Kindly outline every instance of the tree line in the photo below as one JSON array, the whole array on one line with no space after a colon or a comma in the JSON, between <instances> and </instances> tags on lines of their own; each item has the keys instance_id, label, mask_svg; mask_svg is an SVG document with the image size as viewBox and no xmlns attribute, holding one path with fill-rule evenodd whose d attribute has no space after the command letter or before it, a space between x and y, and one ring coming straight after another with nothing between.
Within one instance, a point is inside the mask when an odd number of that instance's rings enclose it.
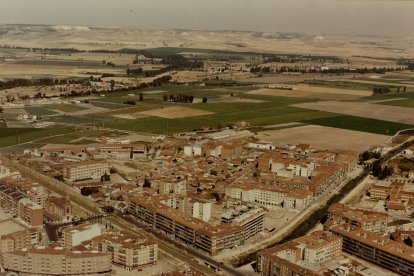
<instances>
[{"instance_id":1,"label":"tree line","mask_svg":"<svg viewBox=\"0 0 414 276\"><path fill-rule=\"evenodd\" d=\"M395 92L398 93L402 93L406 92L406 86L402 86L392 87L383 86L381 87L374 87L373 90L373 94L375 95L388 94L393 92L392 89L395 89Z\"/></svg>"},{"instance_id":2,"label":"tree line","mask_svg":"<svg viewBox=\"0 0 414 276\"><path fill-rule=\"evenodd\" d=\"M60 85L73 84L77 84L84 83L86 79L54 79L50 78L30 79L25 79L19 78L17 79L10 80L4 81L0 81L0 90L16 88L17 87L24 87L37 85L46 86Z\"/></svg>"},{"instance_id":3,"label":"tree line","mask_svg":"<svg viewBox=\"0 0 414 276\"><path fill-rule=\"evenodd\" d=\"M267 66L256 66L250 68L250 73L263 73L261 74L268 73L312 73L335 74L355 73L362 74L367 74L371 73L376 74L385 74L386 72L403 71L407 69L403 67L387 67L359 68L355 69L351 68L343 68L345 67L337 68L316 68L293 66L283 66L275 68Z\"/></svg>"},{"instance_id":4,"label":"tree line","mask_svg":"<svg viewBox=\"0 0 414 276\"><path fill-rule=\"evenodd\" d=\"M173 94L170 94L169 96L165 94L163 96L163 100L166 101L174 102L185 103L193 103L194 99L194 97L193 95L189 95L181 94L181 93L177 95Z\"/></svg>"}]
</instances>

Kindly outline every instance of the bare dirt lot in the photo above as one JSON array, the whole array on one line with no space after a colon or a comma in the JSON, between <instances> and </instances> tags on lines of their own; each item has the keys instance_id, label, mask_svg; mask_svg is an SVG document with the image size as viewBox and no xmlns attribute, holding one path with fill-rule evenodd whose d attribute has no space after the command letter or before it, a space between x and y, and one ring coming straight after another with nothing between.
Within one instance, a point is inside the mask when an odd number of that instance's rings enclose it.
<instances>
[{"instance_id":1,"label":"bare dirt lot","mask_svg":"<svg viewBox=\"0 0 414 276\"><path fill-rule=\"evenodd\" d=\"M275 96L302 97L312 97L316 96L320 94L335 94L355 96L371 96L372 92L367 90L347 89L334 88L326 87L315 86L301 85L279 85L282 86L288 86L293 88L293 90L271 89L259 89L248 92L248 93L253 94Z\"/></svg>"},{"instance_id":2,"label":"bare dirt lot","mask_svg":"<svg viewBox=\"0 0 414 276\"><path fill-rule=\"evenodd\" d=\"M180 106L174 106L172 107L161 108L140 112L140 114L146 115L172 119L179 118L193 117L197 116L210 115L214 113L210 112L193 108Z\"/></svg>"},{"instance_id":3,"label":"bare dirt lot","mask_svg":"<svg viewBox=\"0 0 414 276\"><path fill-rule=\"evenodd\" d=\"M409 124L414 124L414 109L410 108L392 106L375 104L363 102L350 102L328 101L319 101L321 102L305 103L291 105L296 107L316 110L337 113L368 118L376 119L381 120Z\"/></svg>"},{"instance_id":4,"label":"bare dirt lot","mask_svg":"<svg viewBox=\"0 0 414 276\"><path fill-rule=\"evenodd\" d=\"M309 125L307 126L302 126L279 130L274 130L259 132L256 138L275 143L283 143L296 144L303 143L312 145L314 147L321 149L342 149L360 152L373 146L382 144L391 138L388 136L368 133L320 126ZM340 137L346 137L346 139L340 139Z\"/></svg>"}]
</instances>

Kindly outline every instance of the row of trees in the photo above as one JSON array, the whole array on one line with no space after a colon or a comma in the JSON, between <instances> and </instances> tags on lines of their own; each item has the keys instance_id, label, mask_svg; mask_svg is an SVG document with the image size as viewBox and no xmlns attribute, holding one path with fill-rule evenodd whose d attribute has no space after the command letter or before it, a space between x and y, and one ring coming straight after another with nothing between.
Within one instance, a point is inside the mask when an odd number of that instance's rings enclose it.
<instances>
[{"instance_id":1,"label":"row of trees","mask_svg":"<svg viewBox=\"0 0 414 276\"><path fill-rule=\"evenodd\" d=\"M359 155L359 159L361 164L366 161L373 159L378 159L382 156L381 155L379 152L365 151L363 153Z\"/></svg>"},{"instance_id":2,"label":"row of trees","mask_svg":"<svg viewBox=\"0 0 414 276\"><path fill-rule=\"evenodd\" d=\"M138 68L132 69L128 68L127 70L127 74L128 76L133 75L139 75L143 74L143 70L142 68Z\"/></svg>"},{"instance_id":3,"label":"row of trees","mask_svg":"<svg viewBox=\"0 0 414 276\"><path fill-rule=\"evenodd\" d=\"M281 55L266 54L262 56L266 62L288 63L312 62L328 63L343 63L343 60L340 58L332 56L314 56L308 55L304 56L300 55L285 55L281 56Z\"/></svg>"},{"instance_id":4,"label":"row of trees","mask_svg":"<svg viewBox=\"0 0 414 276\"><path fill-rule=\"evenodd\" d=\"M376 95L392 93L392 89L395 89L396 94L397 93L406 92L406 86L389 87L383 86L381 87L374 87L373 90L373 94Z\"/></svg>"},{"instance_id":5,"label":"row of trees","mask_svg":"<svg viewBox=\"0 0 414 276\"><path fill-rule=\"evenodd\" d=\"M164 96L163 94L163 100L166 101L174 102L185 103L193 103L194 99L194 97L193 95L177 94L179 95L171 94L169 96L165 94Z\"/></svg>"},{"instance_id":6,"label":"row of trees","mask_svg":"<svg viewBox=\"0 0 414 276\"><path fill-rule=\"evenodd\" d=\"M19 79L15 79L6 81L0 81L0 90L9 89L11 89L17 87L22 87L38 85L45 86L61 85L72 84L77 84L85 82L85 79L54 79L50 78L30 79L25 79L17 78Z\"/></svg>"},{"instance_id":7,"label":"row of trees","mask_svg":"<svg viewBox=\"0 0 414 276\"><path fill-rule=\"evenodd\" d=\"M335 74L340 74L351 73L366 74L371 73L380 74L384 74L387 72L402 71L406 69L402 67L386 67L376 68L378 67L370 68L359 68L357 69L340 67L342 68L323 68L325 69L308 67L290 66L283 66L275 68L267 66L256 66L250 68L250 73L286 73L290 72L295 73L312 73Z\"/></svg>"},{"instance_id":8,"label":"row of trees","mask_svg":"<svg viewBox=\"0 0 414 276\"><path fill-rule=\"evenodd\" d=\"M192 60L186 58L181 55L175 55L177 54L173 55L164 56L161 63L167 65L167 66L163 68L158 70L146 71L144 73L145 77L152 77L168 72L176 70L190 70L204 68L204 64L202 61Z\"/></svg>"}]
</instances>

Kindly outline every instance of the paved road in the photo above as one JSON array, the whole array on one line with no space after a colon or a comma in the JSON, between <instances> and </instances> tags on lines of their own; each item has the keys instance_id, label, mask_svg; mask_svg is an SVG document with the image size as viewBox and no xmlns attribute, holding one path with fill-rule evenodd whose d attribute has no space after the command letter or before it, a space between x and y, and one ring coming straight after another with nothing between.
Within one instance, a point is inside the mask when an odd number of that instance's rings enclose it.
<instances>
[{"instance_id":1,"label":"paved road","mask_svg":"<svg viewBox=\"0 0 414 276\"><path fill-rule=\"evenodd\" d=\"M174 242L159 233L153 234L153 231L148 232L148 228L145 228L145 231L136 227L129 218L125 218L119 214L105 219L117 228L124 229L141 234L146 234L148 238L156 240L161 251L166 252L185 263L190 267L206 275L217 275L216 270L199 263L195 258L195 256L201 259L210 266L214 268L218 268L227 275L243 275L232 268L216 261L210 257L189 247L184 246L174 241ZM23 174L28 176L54 192L63 196L68 195L73 203L80 206L92 214L97 215L101 214L99 207L95 202L82 196L73 189L62 182L56 180L33 170L14 161L12 161L1 155L0 159L7 163L11 166L18 170Z\"/></svg>"}]
</instances>

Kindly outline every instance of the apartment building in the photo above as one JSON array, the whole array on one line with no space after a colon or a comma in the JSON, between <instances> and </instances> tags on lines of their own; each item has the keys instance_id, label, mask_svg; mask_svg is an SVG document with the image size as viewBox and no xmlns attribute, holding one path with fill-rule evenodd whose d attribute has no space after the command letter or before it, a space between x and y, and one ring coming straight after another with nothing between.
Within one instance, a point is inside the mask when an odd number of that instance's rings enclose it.
<instances>
[{"instance_id":1,"label":"apartment building","mask_svg":"<svg viewBox=\"0 0 414 276\"><path fill-rule=\"evenodd\" d=\"M64 247L70 248L79 245L83 242L99 236L103 233L99 224L81 224L73 227L69 227L62 230L63 244Z\"/></svg>"},{"instance_id":2,"label":"apartment building","mask_svg":"<svg viewBox=\"0 0 414 276\"><path fill-rule=\"evenodd\" d=\"M104 144L96 147L96 149L102 157L109 158L129 160L129 159L133 159L138 156L144 154L148 152L148 147L144 145L140 144Z\"/></svg>"},{"instance_id":3,"label":"apartment building","mask_svg":"<svg viewBox=\"0 0 414 276\"><path fill-rule=\"evenodd\" d=\"M242 226L245 230L245 240L258 234L264 230L264 217L266 213L263 208L256 208L252 207L254 208L232 209L223 214L221 218L221 223L232 223L236 225Z\"/></svg>"},{"instance_id":4,"label":"apartment building","mask_svg":"<svg viewBox=\"0 0 414 276\"><path fill-rule=\"evenodd\" d=\"M29 225L34 227L39 226L43 226L43 208L39 205L31 201L31 200L27 198L23 198L19 200L19 202L18 217L22 220Z\"/></svg>"},{"instance_id":5,"label":"apartment building","mask_svg":"<svg viewBox=\"0 0 414 276\"><path fill-rule=\"evenodd\" d=\"M13 179L20 179L21 177L21 175L19 171L14 170L3 164L2 165L0 160L0 179L7 177L11 177Z\"/></svg>"},{"instance_id":6,"label":"apartment building","mask_svg":"<svg viewBox=\"0 0 414 276\"><path fill-rule=\"evenodd\" d=\"M19 212L19 200L20 200L27 197L25 194L16 188L8 184L1 180L0 181L0 208L4 211L8 213L13 217L17 217Z\"/></svg>"},{"instance_id":7,"label":"apartment building","mask_svg":"<svg viewBox=\"0 0 414 276\"><path fill-rule=\"evenodd\" d=\"M328 261L340 255L342 251L342 239L329 232L318 231L311 234L269 249L267 249L258 253L258 269L262 275L268 275L266 276L277 275L285 276L294 275L312 275L310 276L322 275L321 266L317 265Z\"/></svg>"},{"instance_id":8,"label":"apartment building","mask_svg":"<svg viewBox=\"0 0 414 276\"><path fill-rule=\"evenodd\" d=\"M109 163L105 161L101 160L92 160L88 161L69 163L65 163L63 169L63 178L68 181L76 181L90 179L98 179L105 175L110 175L110 170Z\"/></svg>"},{"instance_id":9,"label":"apartment building","mask_svg":"<svg viewBox=\"0 0 414 276\"><path fill-rule=\"evenodd\" d=\"M103 235L91 239L91 247L95 250L106 252L111 252L112 256L112 262L113 262L129 270L142 267L156 264L158 259L158 244L154 241L150 240L144 236L140 236L124 230L119 231L111 231Z\"/></svg>"},{"instance_id":10,"label":"apartment building","mask_svg":"<svg viewBox=\"0 0 414 276\"><path fill-rule=\"evenodd\" d=\"M238 183L225 189L225 193L228 197L246 202L259 204L268 207L278 207L286 209L296 210L300 211L310 206L313 201L313 196L311 192L304 190L290 190L273 185L257 183Z\"/></svg>"},{"instance_id":11,"label":"apartment building","mask_svg":"<svg viewBox=\"0 0 414 276\"><path fill-rule=\"evenodd\" d=\"M81 155L86 153L87 151L86 147L83 145L79 145L59 144L49 144L39 148L38 153L40 156L44 156L65 155Z\"/></svg>"},{"instance_id":12,"label":"apartment building","mask_svg":"<svg viewBox=\"0 0 414 276\"><path fill-rule=\"evenodd\" d=\"M330 206L328 210L328 224L330 220L335 220L335 224L348 223L361 229L373 232L379 234L383 234L387 233L387 229L388 215L383 213L359 209L354 209L346 206L340 203L337 203Z\"/></svg>"},{"instance_id":13,"label":"apartment building","mask_svg":"<svg viewBox=\"0 0 414 276\"><path fill-rule=\"evenodd\" d=\"M172 237L184 243L189 244L212 255L217 255L220 251L236 247L242 244L244 239L245 231L243 227L229 224L214 226L200 219L195 218L191 215L178 210L163 203L157 197L144 195L131 198L130 201L128 212L134 216L143 223L150 225L154 228L159 230L164 234Z\"/></svg>"},{"instance_id":14,"label":"apartment building","mask_svg":"<svg viewBox=\"0 0 414 276\"><path fill-rule=\"evenodd\" d=\"M312 192L314 197L320 196L330 188L341 182L347 176L347 165L341 162L316 161L318 158L314 160L305 157L299 158L293 158L289 153L285 154L280 152L276 152L271 154L267 153L260 155L258 163L258 168L264 173L271 175L273 184L274 184L283 188L298 190L304 190ZM330 157L326 157L329 161ZM318 157L324 159L324 157Z\"/></svg>"},{"instance_id":15,"label":"apartment building","mask_svg":"<svg viewBox=\"0 0 414 276\"><path fill-rule=\"evenodd\" d=\"M179 194L185 194L187 189L186 181L184 180L179 180L181 181L176 180L174 181L162 181L159 185L159 192L161 195L166 194L172 194L170 193Z\"/></svg>"},{"instance_id":16,"label":"apartment building","mask_svg":"<svg viewBox=\"0 0 414 276\"><path fill-rule=\"evenodd\" d=\"M329 230L343 239L342 250L345 252L368 261L385 268L400 275L408 276L412 276L414 271L414 248L408 246L402 243L394 241L372 232L364 230L356 226L349 224L344 224L340 225L336 225Z\"/></svg>"},{"instance_id":17,"label":"apartment building","mask_svg":"<svg viewBox=\"0 0 414 276\"><path fill-rule=\"evenodd\" d=\"M28 248L34 245L37 245L41 240L42 234L41 229L35 228L29 228L18 230L16 232L16 226L20 226L12 220L7 220L0 222L0 228L2 228L0 231L0 264L4 263L3 262L3 253L6 252L23 249L24 248Z\"/></svg>"},{"instance_id":18,"label":"apartment building","mask_svg":"<svg viewBox=\"0 0 414 276\"><path fill-rule=\"evenodd\" d=\"M184 155L187 156L200 156L204 155L204 148L203 144L204 144L208 141L206 140L196 144L192 144L184 146Z\"/></svg>"},{"instance_id":19,"label":"apartment building","mask_svg":"<svg viewBox=\"0 0 414 276\"><path fill-rule=\"evenodd\" d=\"M27 195L30 199L33 202L39 205L43 208L45 207L45 205L46 201L49 196L49 192L45 187L39 186L34 186L27 191Z\"/></svg>"},{"instance_id":20,"label":"apartment building","mask_svg":"<svg viewBox=\"0 0 414 276\"><path fill-rule=\"evenodd\" d=\"M408 202L413 205L414 201L414 191L407 191L405 188L405 183L394 182L389 185L385 185L375 184L370 187L369 192L369 196L373 199L386 200L390 202Z\"/></svg>"},{"instance_id":21,"label":"apartment building","mask_svg":"<svg viewBox=\"0 0 414 276\"><path fill-rule=\"evenodd\" d=\"M40 247L33 247L4 253L4 269L8 272L13 272L23 276L63 276L68 275L91 276L110 276L112 270L111 257L110 253L94 251L93 252L81 251L70 251L69 249L61 247L50 248Z\"/></svg>"},{"instance_id":22,"label":"apartment building","mask_svg":"<svg viewBox=\"0 0 414 276\"><path fill-rule=\"evenodd\" d=\"M196 198L190 197L191 198L187 198L186 211L186 212L190 214L195 218L200 219L206 222L210 221L211 215L212 206L211 202L210 202Z\"/></svg>"}]
</instances>

